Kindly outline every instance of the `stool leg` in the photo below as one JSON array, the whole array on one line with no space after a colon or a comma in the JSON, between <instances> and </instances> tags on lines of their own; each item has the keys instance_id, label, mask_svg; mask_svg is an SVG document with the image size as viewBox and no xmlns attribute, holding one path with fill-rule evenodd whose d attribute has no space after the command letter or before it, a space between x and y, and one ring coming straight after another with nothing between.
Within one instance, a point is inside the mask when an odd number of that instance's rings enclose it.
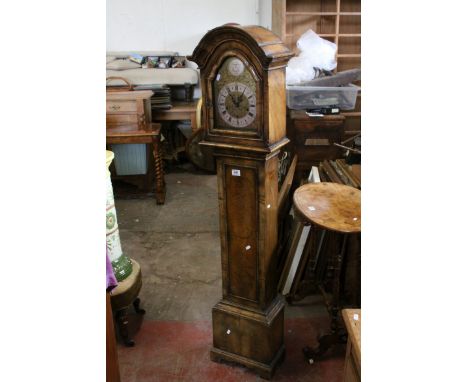
<instances>
[{"instance_id":1,"label":"stool leg","mask_svg":"<svg viewBox=\"0 0 468 382\"><path fill-rule=\"evenodd\" d=\"M135 343L132 339L129 338L128 323L128 313L126 307L125 309L119 310L116 315L119 333L123 340L125 345L128 347L132 347L136 344Z\"/></svg>"},{"instance_id":2,"label":"stool leg","mask_svg":"<svg viewBox=\"0 0 468 382\"><path fill-rule=\"evenodd\" d=\"M341 250L334 256L333 288L332 299L330 306L331 314L331 333L319 337L319 346L313 350L309 347L305 347L302 349L304 355L311 365L316 359L323 355L329 348L338 343L346 342L346 330L338 328L338 316L340 308L340 295L341 281L340 283L343 259L346 249L348 235L344 234Z\"/></svg>"},{"instance_id":3,"label":"stool leg","mask_svg":"<svg viewBox=\"0 0 468 382\"><path fill-rule=\"evenodd\" d=\"M337 328L337 324L340 307L341 276L343 260L345 253L348 239L348 235L344 234L341 250L335 257L335 261L333 281L333 294L331 310L332 315L331 326L333 332L335 332Z\"/></svg>"},{"instance_id":4,"label":"stool leg","mask_svg":"<svg viewBox=\"0 0 468 382\"><path fill-rule=\"evenodd\" d=\"M140 298L137 297L133 302L133 305L135 312L141 315L143 315L147 312L144 309L140 308L140 302L141 302Z\"/></svg>"},{"instance_id":5,"label":"stool leg","mask_svg":"<svg viewBox=\"0 0 468 382\"><path fill-rule=\"evenodd\" d=\"M162 161L162 157L160 147L160 136L153 138L153 154L155 163L156 185L156 200L157 204L164 204L165 200L165 186L163 165Z\"/></svg>"}]
</instances>

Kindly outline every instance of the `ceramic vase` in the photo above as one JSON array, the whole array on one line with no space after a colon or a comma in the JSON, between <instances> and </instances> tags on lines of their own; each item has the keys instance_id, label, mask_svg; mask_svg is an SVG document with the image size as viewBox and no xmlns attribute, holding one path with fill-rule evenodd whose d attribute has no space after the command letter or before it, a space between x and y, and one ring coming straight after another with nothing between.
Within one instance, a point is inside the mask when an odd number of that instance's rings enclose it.
<instances>
[{"instance_id":1,"label":"ceramic vase","mask_svg":"<svg viewBox=\"0 0 468 382\"><path fill-rule=\"evenodd\" d=\"M128 277L132 271L132 264L129 258L123 254L120 239L113 191L110 174L109 167L114 157L114 152L106 150L106 179L107 185L106 208L106 245L112 265L115 276L119 282Z\"/></svg>"}]
</instances>

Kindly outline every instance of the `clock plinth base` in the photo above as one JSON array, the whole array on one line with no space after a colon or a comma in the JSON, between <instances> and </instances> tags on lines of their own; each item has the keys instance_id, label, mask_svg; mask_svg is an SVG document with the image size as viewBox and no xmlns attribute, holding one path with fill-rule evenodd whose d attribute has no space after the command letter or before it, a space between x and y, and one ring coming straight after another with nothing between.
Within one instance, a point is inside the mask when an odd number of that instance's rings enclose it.
<instances>
[{"instance_id":1,"label":"clock plinth base","mask_svg":"<svg viewBox=\"0 0 468 382\"><path fill-rule=\"evenodd\" d=\"M212 360L217 362L226 361L240 364L254 371L263 378L268 379L272 377L277 366L283 361L285 352L283 332L284 324L284 302L279 295L265 311L254 311L222 299L213 309L213 347L210 355Z\"/></svg>"},{"instance_id":2,"label":"clock plinth base","mask_svg":"<svg viewBox=\"0 0 468 382\"><path fill-rule=\"evenodd\" d=\"M211 360L215 362L231 362L242 365L252 370L258 374L261 378L269 380L272 379L277 366L283 362L285 355L285 349L283 345L275 358L272 363L268 365L258 362L252 360L232 353L226 352L222 350L214 348L211 349L210 356Z\"/></svg>"}]
</instances>

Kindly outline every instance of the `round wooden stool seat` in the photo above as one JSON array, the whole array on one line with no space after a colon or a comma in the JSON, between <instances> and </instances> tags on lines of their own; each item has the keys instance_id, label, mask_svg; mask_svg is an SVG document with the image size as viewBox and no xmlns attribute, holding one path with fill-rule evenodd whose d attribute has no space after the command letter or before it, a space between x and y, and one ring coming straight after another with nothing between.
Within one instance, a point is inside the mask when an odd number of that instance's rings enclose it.
<instances>
[{"instance_id":1,"label":"round wooden stool seat","mask_svg":"<svg viewBox=\"0 0 468 382\"><path fill-rule=\"evenodd\" d=\"M361 213L360 190L352 187L334 183L322 182L324 183L312 183L306 184L298 188L294 194L294 204L297 210L307 221L324 229L342 233L356 233L361 231Z\"/></svg>"},{"instance_id":2,"label":"round wooden stool seat","mask_svg":"<svg viewBox=\"0 0 468 382\"><path fill-rule=\"evenodd\" d=\"M131 259L132 265L132 271L130 275L124 280L118 283L118 286L111 291L111 304L113 310L118 310L130 306L137 297L141 289L142 283L142 278L140 266L135 260Z\"/></svg>"},{"instance_id":3,"label":"round wooden stool seat","mask_svg":"<svg viewBox=\"0 0 468 382\"><path fill-rule=\"evenodd\" d=\"M140 266L135 260L131 259L132 265L132 271L126 279L118 283L118 286L110 292L112 310L116 313L117 327L119 333L124 342L128 346L134 346L134 341L130 338L130 334L128 328L128 308L133 305L135 312L141 316L146 312L140 308L140 300L138 296L142 286L142 276Z\"/></svg>"},{"instance_id":4,"label":"round wooden stool seat","mask_svg":"<svg viewBox=\"0 0 468 382\"><path fill-rule=\"evenodd\" d=\"M307 346L303 349L303 353L310 363L317 357L321 356L335 343L339 342L342 336L338 327L338 313L341 308L340 294L342 273L342 267L347 249L348 234L359 233L361 229L361 217L360 190L352 187L334 183L322 182L324 183L310 183L302 186L295 191L293 200L295 208L302 218L313 225L325 230L332 231L342 234L341 251L333 251L329 260L333 265L332 288L332 298L328 300L324 286L319 280L317 286L324 296L325 302L331 314L331 333L321 336L318 340L319 346L313 349Z\"/></svg>"}]
</instances>

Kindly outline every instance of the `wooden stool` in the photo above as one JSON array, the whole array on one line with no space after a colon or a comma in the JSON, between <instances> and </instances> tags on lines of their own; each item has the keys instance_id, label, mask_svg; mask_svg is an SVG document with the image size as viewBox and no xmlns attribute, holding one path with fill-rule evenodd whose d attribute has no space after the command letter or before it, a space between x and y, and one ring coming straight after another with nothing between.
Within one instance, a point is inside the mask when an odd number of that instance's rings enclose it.
<instances>
[{"instance_id":1,"label":"wooden stool","mask_svg":"<svg viewBox=\"0 0 468 382\"><path fill-rule=\"evenodd\" d=\"M139 307L140 301L138 297L142 284L142 279L140 265L135 260L131 259L133 268L131 274L124 280L118 283L118 286L111 291L111 305L116 318L118 331L126 346L134 346L134 341L129 338L128 323L128 308L133 305L135 312L140 315L144 315L145 311Z\"/></svg>"},{"instance_id":2,"label":"wooden stool","mask_svg":"<svg viewBox=\"0 0 468 382\"><path fill-rule=\"evenodd\" d=\"M340 309L340 295L343 259L346 249L348 234L360 232L361 228L360 190L352 187L334 183L312 183L301 186L294 192L294 206L300 217L308 224L327 230L344 234L341 250L334 254L332 261L334 265L332 293L332 298L328 299L323 288L319 284L319 288L324 296L325 302L331 315L331 334L319 337L319 346L315 351L306 346L303 350L304 354L311 364L316 357L321 356L330 346L346 337L346 333L338 331L338 316Z\"/></svg>"},{"instance_id":3,"label":"wooden stool","mask_svg":"<svg viewBox=\"0 0 468 382\"><path fill-rule=\"evenodd\" d=\"M165 184L162 159L160 144L160 135L161 125L156 123L151 123L151 129L145 130L140 130L132 125L127 125L111 127L108 127L106 131L106 144L124 144L135 143L152 144L155 167L156 190L155 195L157 204L164 204L165 198Z\"/></svg>"}]
</instances>

